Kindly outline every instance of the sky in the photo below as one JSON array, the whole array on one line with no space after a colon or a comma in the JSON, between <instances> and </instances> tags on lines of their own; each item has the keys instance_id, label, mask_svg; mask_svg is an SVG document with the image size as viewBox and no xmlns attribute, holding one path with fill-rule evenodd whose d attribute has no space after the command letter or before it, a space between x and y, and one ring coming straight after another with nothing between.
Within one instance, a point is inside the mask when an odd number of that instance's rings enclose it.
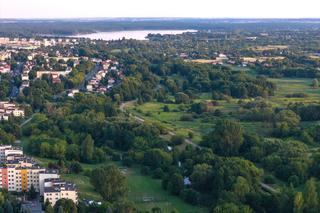
<instances>
[{"instance_id":1,"label":"sky","mask_svg":"<svg viewBox=\"0 0 320 213\"><path fill-rule=\"evenodd\" d=\"M0 18L22 18L26 19L35 18L90 18L113 17L184 17L207 18L320 18L320 0L0 0Z\"/></svg>"}]
</instances>

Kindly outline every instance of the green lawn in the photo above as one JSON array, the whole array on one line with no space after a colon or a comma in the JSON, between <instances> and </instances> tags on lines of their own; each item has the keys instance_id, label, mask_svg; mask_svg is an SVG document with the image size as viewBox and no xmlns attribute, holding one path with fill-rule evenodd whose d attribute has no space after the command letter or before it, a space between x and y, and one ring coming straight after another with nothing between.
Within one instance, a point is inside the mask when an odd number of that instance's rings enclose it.
<instances>
[{"instance_id":1,"label":"green lawn","mask_svg":"<svg viewBox=\"0 0 320 213\"><path fill-rule=\"evenodd\" d=\"M101 201L102 199L102 198L99 193L96 192L90 182L90 178L86 176L82 175L74 174L65 174L61 175L61 178L65 180L76 184L78 192L80 198L84 199L90 199L98 201Z\"/></svg>"},{"instance_id":2,"label":"green lawn","mask_svg":"<svg viewBox=\"0 0 320 213\"><path fill-rule=\"evenodd\" d=\"M162 189L160 180L156 180L146 176L141 175L138 169L128 169L128 184L130 189L129 194L129 199L135 202L140 210L146 211L150 211L154 206L160 207L164 212L169 213L171 210L176 209L180 212L187 213L195 213L208 212L208 209L190 205L186 203L178 197L170 195L168 192ZM143 198L148 199L154 199L150 202L143 202Z\"/></svg>"},{"instance_id":3,"label":"green lawn","mask_svg":"<svg viewBox=\"0 0 320 213\"><path fill-rule=\"evenodd\" d=\"M193 122L187 121L180 121L181 116L187 113L180 110L178 104L166 104L153 102L149 102L141 105L133 105L128 108L130 112L144 118L148 122L154 122L160 124L169 130L176 132L177 134L181 134L187 137L189 132L194 132L194 141L196 142L200 141L202 133L211 128L212 125L208 124L202 123L198 120L192 121ZM166 105L170 108L170 112L163 112L164 105Z\"/></svg>"},{"instance_id":4,"label":"green lawn","mask_svg":"<svg viewBox=\"0 0 320 213\"><path fill-rule=\"evenodd\" d=\"M270 78L269 80L272 82L276 83L277 87L277 89L274 96L270 97L270 101L274 102L275 104L285 106L290 103L297 102L314 102L320 100L320 88L315 89L311 87L311 85L312 79L303 78L284 78L278 79ZM290 98L284 97L289 94L293 94L294 93L304 93L308 95L308 97L304 98Z\"/></svg>"},{"instance_id":5,"label":"green lawn","mask_svg":"<svg viewBox=\"0 0 320 213\"><path fill-rule=\"evenodd\" d=\"M139 105L135 105L127 106L130 112L144 118L148 122L155 122L160 124L172 131L187 136L189 132L193 132L195 136L193 140L198 143L204 134L210 131L214 126L214 122L203 122L199 119L192 121L181 121L180 119L182 115L187 113L180 109L181 105L175 104L166 104L154 102L150 102ZM276 83L277 89L274 96L265 99L275 107L286 107L289 103L300 102L310 103L320 100L320 89L314 89L310 86L313 79L291 78L280 78L282 79L269 78L270 81ZM240 99L232 99L228 100L218 100L219 105L212 108L216 109L220 109L226 117L231 119L235 116L229 114L237 111L240 106L238 102ZM268 134L269 128L261 123L257 122L241 122L245 129L251 132L256 132L263 135ZM211 93L203 93L194 101L196 102L212 100ZM309 96L305 98L287 98L286 95L294 93L305 93ZM169 106L171 112L163 112L164 105ZM243 100L244 101L248 101L251 99Z\"/></svg>"},{"instance_id":6,"label":"green lawn","mask_svg":"<svg viewBox=\"0 0 320 213\"><path fill-rule=\"evenodd\" d=\"M129 189L129 199L135 203L139 210L147 211L151 211L152 207L160 207L165 213L169 212L174 209L176 209L180 212L188 213L195 213L208 212L208 209L196 206L189 205L178 197L171 195L161 187L161 181L152 178L148 176L141 175L138 168L125 168L125 175L126 173ZM61 176L64 180L72 182L76 184L80 198L90 199L98 201L102 200L101 196L94 189L90 182L90 178L81 173L82 174L62 174ZM99 167L105 165L112 163L118 165L120 169L124 169L116 162L108 161L102 164L85 164L81 163L83 168L91 170ZM43 166L47 166L51 162L56 162L55 160L44 158L40 158L36 157L35 159ZM152 198L154 201L142 201L147 198Z\"/></svg>"}]
</instances>

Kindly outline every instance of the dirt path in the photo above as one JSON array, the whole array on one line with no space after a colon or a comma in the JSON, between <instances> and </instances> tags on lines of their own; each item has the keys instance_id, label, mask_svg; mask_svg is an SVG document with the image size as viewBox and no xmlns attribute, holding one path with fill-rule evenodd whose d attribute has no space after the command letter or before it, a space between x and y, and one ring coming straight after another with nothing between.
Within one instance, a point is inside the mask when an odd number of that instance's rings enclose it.
<instances>
[{"instance_id":1,"label":"dirt path","mask_svg":"<svg viewBox=\"0 0 320 213\"><path fill-rule=\"evenodd\" d=\"M134 101L130 101L121 103L119 107L119 109L123 112L127 112L129 116L133 118L137 121L141 123L145 122L145 120L141 117L133 114L126 111L126 107L129 105L131 105L135 103L136 101L135 99ZM185 141L184 142L189 145L190 145L199 149L202 149L202 147L195 143L190 139L185 139ZM172 131L170 131L169 130L168 135L172 136L176 135L176 133Z\"/></svg>"}]
</instances>

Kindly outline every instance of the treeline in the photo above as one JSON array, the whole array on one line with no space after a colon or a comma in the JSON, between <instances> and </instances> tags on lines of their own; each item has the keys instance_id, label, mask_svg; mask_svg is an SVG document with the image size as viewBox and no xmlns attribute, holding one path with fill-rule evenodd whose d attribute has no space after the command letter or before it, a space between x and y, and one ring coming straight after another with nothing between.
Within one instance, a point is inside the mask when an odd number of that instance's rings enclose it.
<instances>
[{"instance_id":1,"label":"treeline","mask_svg":"<svg viewBox=\"0 0 320 213\"><path fill-rule=\"evenodd\" d=\"M35 20L17 20L8 22L0 22L1 35L30 36L44 34L67 35L73 35L81 33L93 33L97 31L110 31L133 30L152 30L185 29L208 30L208 29L215 30L222 30L227 31L241 29L249 31L264 30L278 30L301 29L299 30L308 29L306 30L319 28L319 25L315 21L314 23L309 20L306 22L297 22L288 20L274 21L259 20L259 24L248 22L241 22L225 19L226 20L208 19L174 19L170 20L166 19L148 19L150 20L142 19L140 20L135 18L134 21L129 18L128 19L100 20L88 20L84 21L68 20Z\"/></svg>"},{"instance_id":2,"label":"treeline","mask_svg":"<svg viewBox=\"0 0 320 213\"><path fill-rule=\"evenodd\" d=\"M22 132L24 136L30 137L26 147L28 152L34 155L51 158L72 160L90 163L102 162L105 158L108 149L102 149L97 147L108 147L120 150L126 151L136 146L144 146L143 142L150 145L161 141L157 138L160 133L161 129L160 127L141 124L136 123L120 117L115 117L119 114L118 110L110 98L102 95L91 95L77 94L73 100L67 101L62 106L58 107L49 104L44 110L47 114L36 114L30 123L23 128ZM135 138L141 138L141 140L135 140Z\"/></svg>"},{"instance_id":3,"label":"treeline","mask_svg":"<svg viewBox=\"0 0 320 213\"><path fill-rule=\"evenodd\" d=\"M142 64L134 62L127 66L126 74L130 76L123 80L120 86L113 89L111 94L115 100L122 100L126 101L130 100L139 99L139 101L146 102L155 99L161 102L166 102L170 101L169 96L175 96L177 104L182 102L180 97L184 96L185 102L189 102L196 97L197 94L208 92L215 94L215 99L221 99L226 96L237 98L260 97L266 97L274 94L277 85L270 82L265 78L261 77L253 77L244 73L234 72L229 68L224 66L218 67L214 67L210 65L190 63L179 61L169 61L159 58L157 64L153 64L149 62L145 62Z\"/></svg>"}]
</instances>

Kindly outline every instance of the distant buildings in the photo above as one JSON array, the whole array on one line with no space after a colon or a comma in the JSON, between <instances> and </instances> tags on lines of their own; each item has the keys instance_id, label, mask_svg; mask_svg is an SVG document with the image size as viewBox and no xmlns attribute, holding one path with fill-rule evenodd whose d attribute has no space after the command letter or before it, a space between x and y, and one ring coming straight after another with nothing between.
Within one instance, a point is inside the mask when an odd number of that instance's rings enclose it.
<instances>
[{"instance_id":1,"label":"distant buildings","mask_svg":"<svg viewBox=\"0 0 320 213\"><path fill-rule=\"evenodd\" d=\"M43 75L47 75L51 76L52 80L52 83L57 84L57 83L61 83L60 75L61 76L67 76L72 70L72 69L68 67L65 71L37 71L36 78L42 78Z\"/></svg>"},{"instance_id":2,"label":"distant buildings","mask_svg":"<svg viewBox=\"0 0 320 213\"><path fill-rule=\"evenodd\" d=\"M11 52L9 51L0 51L0 61L4 61L4 60L12 58L11 57Z\"/></svg>"},{"instance_id":3,"label":"distant buildings","mask_svg":"<svg viewBox=\"0 0 320 213\"><path fill-rule=\"evenodd\" d=\"M66 45L77 44L79 40L75 39L71 39L67 38L63 39L59 38L44 38L38 39L28 38L30 39L24 38L12 38L12 39L5 37L0 37L0 45L3 45L9 48L16 49L27 49L31 50L36 49L42 46L53 46L58 44L63 46Z\"/></svg>"},{"instance_id":4,"label":"distant buildings","mask_svg":"<svg viewBox=\"0 0 320 213\"><path fill-rule=\"evenodd\" d=\"M104 93L106 92L113 87L116 82L115 78L110 75L107 74L112 73L116 73L117 76L121 77L122 73L118 68L119 63L116 61L107 60L101 62L102 68L102 70L99 70L89 81L86 86L86 90L89 92L93 92ZM101 81L106 79L107 84L102 84Z\"/></svg>"},{"instance_id":5,"label":"distant buildings","mask_svg":"<svg viewBox=\"0 0 320 213\"><path fill-rule=\"evenodd\" d=\"M5 62L0 62L0 73L2 74L9 73L11 69L11 66Z\"/></svg>"},{"instance_id":6,"label":"distant buildings","mask_svg":"<svg viewBox=\"0 0 320 213\"><path fill-rule=\"evenodd\" d=\"M6 102L0 102L0 120L8 120L10 116L17 117L24 117L25 115L24 109L14 103Z\"/></svg>"}]
</instances>

